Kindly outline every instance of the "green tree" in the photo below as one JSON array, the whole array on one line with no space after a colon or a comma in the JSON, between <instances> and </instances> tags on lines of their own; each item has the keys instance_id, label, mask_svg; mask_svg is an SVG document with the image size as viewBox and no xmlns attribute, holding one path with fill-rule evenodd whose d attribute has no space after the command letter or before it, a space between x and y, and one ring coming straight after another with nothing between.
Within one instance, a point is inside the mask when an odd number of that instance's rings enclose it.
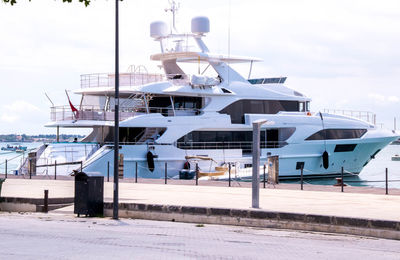
<instances>
[{"instance_id":1,"label":"green tree","mask_svg":"<svg viewBox=\"0 0 400 260\"><path fill-rule=\"evenodd\" d=\"M5 3L11 3L9 4L13 5L17 3L17 0L0 0L3 1ZM79 2L81 2L85 4L85 6L88 6L89 5L91 0L79 0ZM63 0L61 1L70 3L73 1L71 0ZM28 0L30 1L32 0Z\"/></svg>"}]
</instances>

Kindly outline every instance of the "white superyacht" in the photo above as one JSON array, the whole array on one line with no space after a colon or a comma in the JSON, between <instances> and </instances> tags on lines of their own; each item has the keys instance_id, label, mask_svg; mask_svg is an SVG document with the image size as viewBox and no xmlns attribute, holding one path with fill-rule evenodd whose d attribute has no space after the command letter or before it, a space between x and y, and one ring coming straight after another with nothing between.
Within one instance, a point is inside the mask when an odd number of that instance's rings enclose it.
<instances>
[{"instance_id":1,"label":"white superyacht","mask_svg":"<svg viewBox=\"0 0 400 260\"><path fill-rule=\"evenodd\" d=\"M212 172L225 167L226 163L234 163L237 172L240 168L251 167L252 135L252 122L261 119L268 120L261 130L261 157L274 156L279 157L279 176L283 178L297 178L302 167L306 177L323 177L339 175L342 166L347 173L358 174L379 151L398 137L394 132L378 129L373 123L347 116L310 111L310 98L285 86L285 78L265 78L249 79L241 75L230 66L235 63L249 63L250 67L260 59L211 53L203 40L210 28L209 21L207 17L196 17L191 20L191 33L179 33L174 30L170 34L165 22L155 22L150 25L150 35L160 44L161 52L150 56L152 60L160 62L165 74L150 74L142 66L132 67L129 72L120 74L120 152L123 156L124 176L133 177L137 168L139 178L164 178L166 165L168 177L176 177L183 168L187 168L193 158L203 172ZM70 106L51 107L51 122L47 123L47 127L92 128L92 133L79 143L53 143L41 148L38 152L37 165L78 161L83 161L83 171L100 172L105 175L114 171L108 167L113 167L114 73L81 75L81 88L74 93L81 95L81 101L74 111ZM46 167L37 170L38 174L52 174L53 169ZM71 172L70 166L66 166L65 171Z\"/></svg>"}]
</instances>

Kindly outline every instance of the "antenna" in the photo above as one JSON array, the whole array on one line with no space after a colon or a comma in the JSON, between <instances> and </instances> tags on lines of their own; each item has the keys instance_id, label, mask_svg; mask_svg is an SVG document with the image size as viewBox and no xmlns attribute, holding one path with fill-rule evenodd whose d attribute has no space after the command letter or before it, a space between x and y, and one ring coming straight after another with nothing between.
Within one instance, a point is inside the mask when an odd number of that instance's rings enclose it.
<instances>
[{"instance_id":1,"label":"antenna","mask_svg":"<svg viewBox=\"0 0 400 260\"><path fill-rule=\"evenodd\" d=\"M169 8L165 8L165 12L171 11L173 19L172 20L172 28L173 28L175 32L177 32L176 25L176 14L178 10L180 7L180 3L177 3L173 0L169 0L169 4L170 6Z\"/></svg>"}]
</instances>

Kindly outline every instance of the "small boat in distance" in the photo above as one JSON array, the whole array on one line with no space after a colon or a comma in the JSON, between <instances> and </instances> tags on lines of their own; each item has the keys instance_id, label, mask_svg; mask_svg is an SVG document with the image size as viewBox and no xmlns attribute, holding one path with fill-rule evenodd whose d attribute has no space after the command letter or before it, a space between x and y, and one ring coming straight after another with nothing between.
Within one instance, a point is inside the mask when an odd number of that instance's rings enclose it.
<instances>
[{"instance_id":1,"label":"small boat in distance","mask_svg":"<svg viewBox=\"0 0 400 260\"><path fill-rule=\"evenodd\" d=\"M24 152L28 149L26 148L28 147L19 145L13 146L9 144L8 143L6 147L2 147L1 150L4 151L9 151L20 152Z\"/></svg>"}]
</instances>

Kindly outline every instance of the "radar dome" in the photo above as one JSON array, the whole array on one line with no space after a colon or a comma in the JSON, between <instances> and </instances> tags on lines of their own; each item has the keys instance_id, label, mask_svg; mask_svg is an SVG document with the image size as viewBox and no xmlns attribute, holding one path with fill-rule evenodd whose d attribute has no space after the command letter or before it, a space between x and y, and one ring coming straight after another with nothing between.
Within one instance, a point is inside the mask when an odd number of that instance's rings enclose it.
<instances>
[{"instance_id":1,"label":"radar dome","mask_svg":"<svg viewBox=\"0 0 400 260\"><path fill-rule=\"evenodd\" d=\"M197 34L201 34L208 33L210 30L210 23L208 17L203 16L199 16L192 19L191 24L191 29L192 33Z\"/></svg>"},{"instance_id":2,"label":"radar dome","mask_svg":"<svg viewBox=\"0 0 400 260\"><path fill-rule=\"evenodd\" d=\"M150 25L150 36L153 38L157 38L164 37L168 35L168 28L165 22L159 21L155 21L157 22L152 22Z\"/></svg>"}]
</instances>

